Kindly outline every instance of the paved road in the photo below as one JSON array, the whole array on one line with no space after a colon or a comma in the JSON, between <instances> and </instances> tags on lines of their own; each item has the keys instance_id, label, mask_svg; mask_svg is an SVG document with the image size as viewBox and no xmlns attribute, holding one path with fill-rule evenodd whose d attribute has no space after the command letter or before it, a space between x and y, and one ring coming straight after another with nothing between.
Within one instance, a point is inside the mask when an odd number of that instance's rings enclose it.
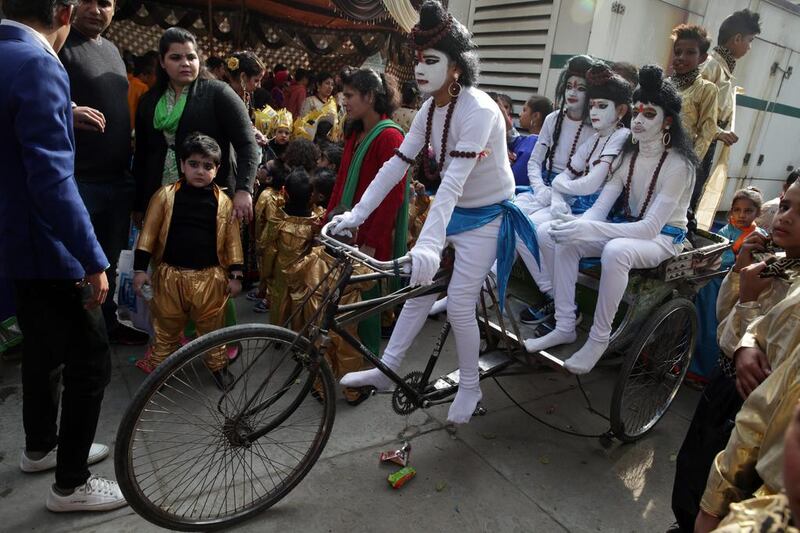
<instances>
[{"instance_id":1,"label":"paved road","mask_svg":"<svg viewBox=\"0 0 800 533\"><path fill-rule=\"evenodd\" d=\"M603 447L598 440L566 436L535 422L510 402L492 380L482 385L488 414L452 433L445 427L446 405L403 418L392 413L388 396L374 397L354 409L340 400L334 432L321 459L301 485L273 509L235 529L239 531L368 532L420 531L497 532L624 532L663 531L672 522L669 504L675 457L698 396L696 392L683 388L669 413L649 436L634 444ZM159 530L126 508L111 513L58 515L47 512L44 504L52 473L25 475L16 466L24 441L21 418L21 395L19 363L1 362L0 369L0 528L4 531L40 531L145 532ZM589 412L573 378L541 369L533 375L500 378L503 385L525 408L554 423L591 433L603 433L608 423ZM144 377L131 363L138 349L116 348L113 375L106 394L97 440L112 445L123 410ZM378 464L378 452L397 446L402 436L411 437L413 463L419 475L399 491L391 490L385 479L392 469ZM583 381L591 399L598 408L608 409L615 370L601 367ZM419 368L441 323L429 321L404 366L404 371ZM456 367L452 339L442 355L442 374ZM240 320L260 321L264 317L247 312L249 302L239 299ZM113 476L113 461L107 460L92 468L95 473Z\"/></svg>"}]
</instances>

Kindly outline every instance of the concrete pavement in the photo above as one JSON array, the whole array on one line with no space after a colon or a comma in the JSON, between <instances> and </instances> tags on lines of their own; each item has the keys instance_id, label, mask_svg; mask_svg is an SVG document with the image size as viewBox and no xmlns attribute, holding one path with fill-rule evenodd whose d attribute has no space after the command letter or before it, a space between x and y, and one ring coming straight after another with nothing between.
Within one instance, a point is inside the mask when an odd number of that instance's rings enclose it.
<instances>
[{"instance_id":1,"label":"concrete pavement","mask_svg":"<svg viewBox=\"0 0 800 533\"><path fill-rule=\"evenodd\" d=\"M492 380L483 381L484 403L489 413L452 433L444 424L448 406L440 406L402 418L392 413L389 396L377 396L354 408L339 400L334 431L319 462L297 488L273 508L234 530L238 531L368 532L433 531L618 532L663 531L671 524L670 497L675 458L699 394L684 387L669 412L653 432L637 443L604 448L598 440L565 435L533 421L510 401ZM0 369L0 528L4 531L38 531L147 532L160 530L126 508L111 513L55 515L43 507L53 473L23 474L18 467L19 454L24 444L21 416L21 389L18 363L1 362ZM500 378L502 384L522 406L555 425L593 434L605 432L608 422L588 411L574 378L540 369L533 374ZM108 388L96 440L112 445L122 412L145 376L131 362L142 352L137 348L115 347L112 382ZM396 447L406 437L412 444L411 464L418 470L417 477L400 490L392 490L385 480L392 468L378 464L379 451ZM607 412L615 376L614 368L598 368L583 383L595 407ZM430 320L405 362L403 372L421 368L441 324ZM442 375L456 367L453 340L448 341L438 368ZM264 316L249 313L250 302L239 298L240 322L263 320ZM109 458L91 469L96 473L113 476L113 461Z\"/></svg>"}]
</instances>

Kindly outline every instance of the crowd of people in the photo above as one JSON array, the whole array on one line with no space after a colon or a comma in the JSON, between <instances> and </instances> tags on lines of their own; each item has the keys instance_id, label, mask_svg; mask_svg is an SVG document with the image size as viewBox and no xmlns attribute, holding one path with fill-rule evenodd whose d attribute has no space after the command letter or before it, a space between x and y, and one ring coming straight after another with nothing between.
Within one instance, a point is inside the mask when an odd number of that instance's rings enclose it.
<instances>
[{"instance_id":1,"label":"crowd of people","mask_svg":"<svg viewBox=\"0 0 800 533\"><path fill-rule=\"evenodd\" d=\"M501 309L512 264L518 254L545 300L521 313L523 324L550 323L550 333L523 341L531 353L574 342L581 315L574 301L581 258L598 257L602 266L597 303L588 339L564 364L575 375L590 372L606 350L631 269L654 268L683 249L719 143L732 146L733 70L760 30L759 15L744 9L724 19L714 49L704 27L683 24L672 30L673 58L670 77L657 65L610 64L581 54L570 59L559 78L554 101L534 94L521 107L517 126L512 98L478 89L478 58L470 33L434 0L424 2L409 41L416 54L415 79L401 84L374 69L348 67L337 73L267 66L251 49L205 59L192 32L175 26L163 32L158 49L139 56L122 53L102 35L113 19L115 0L3 0L4 19L0 24L0 77L13 80L0 95L5 114L0 156L7 169L0 208L3 231L0 276L13 282L15 311L25 339L22 368L25 445L19 464L23 471L57 470L46 504L51 511L109 510L126 504L115 481L89 474L88 465L106 458L110 449L93 441L110 369L110 344L142 345L138 368L149 374L187 340L237 322L232 298L242 292L271 323L297 329L312 312L315 284L333 260L315 239L325 221L377 260L411 256L410 285L430 285L446 245L454 248L453 273L445 299L434 295L409 300L399 313L367 318L353 333L376 355L388 335L382 363L395 372L429 315L445 312L454 332L461 379L447 420L468 423L481 398L475 304L487 276L498 289ZM673 499L678 531L705 531L755 515L766 508L799 519L797 475L783 474L784 437L800 394L796 279L800 269L800 185L793 171L780 197L766 202L753 186L736 192L720 233L733 243L721 262L728 275L705 286L696 297L700 332L690 378L704 392L677 460ZM366 369L361 355L340 343L326 355L348 403L356 406L368 397L368 387L387 389L393 384L379 369ZM117 260L131 238L134 244L133 287L151 311L148 332L121 323L113 297ZM237 379L229 365L240 354L232 347L207 354L204 360L215 385L224 391ZM366 284L349 288L342 302L380 297L387 287ZM63 396L52 395L54 369L63 364Z\"/></svg>"}]
</instances>

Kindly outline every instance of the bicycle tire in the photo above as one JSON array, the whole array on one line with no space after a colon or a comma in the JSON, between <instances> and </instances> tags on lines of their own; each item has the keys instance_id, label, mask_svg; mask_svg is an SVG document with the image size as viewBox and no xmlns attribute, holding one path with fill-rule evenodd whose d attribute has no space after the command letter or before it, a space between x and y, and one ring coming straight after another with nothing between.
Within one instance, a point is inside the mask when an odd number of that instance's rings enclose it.
<instances>
[{"instance_id":1,"label":"bicycle tire","mask_svg":"<svg viewBox=\"0 0 800 533\"><path fill-rule=\"evenodd\" d=\"M611 424L613 435L624 442L633 442L641 438L653 429L670 407L688 370L694 350L697 332L696 310L694 304L686 298L676 298L661 305L647 321L641 329L642 334L632 346L621 368L612 398L611 409ZM632 391L639 393L633 396Z\"/></svg>"},{"instance_id":2,"label":"bicycle tire","mask_svg":"<svg viewBox=\"0 0 800 533\"><path fill-rule=\"evenodd\" d=\"M143 382L125 413L118 429L115 450L115 468L118 482L128 503L142 517L159 526L182 531L212 530L233 525L264 511L285 497L306 475L318 459L331 433L335 416L335 388L332 373L326 361L315 352L308 340L287 329L269 325L250 324L224 328L198 338L172 354ZM208 350L236 342L242 343L239 356L229 364L237 380L223 392L198 369ZM309 439L280 442L282 431L297 439L313 432ZM209 389L220 397L215 405L201 394ZM300 417L308 412L318 413L318 418L306 425ZM253 435L259 428L268 432L248 443L244 434ZM245 398L254 401L239 421L234 415L244 411ZM250 372L261 381L248 390ZM195 407L197 412L214 422L203 425L201 416L192 417ZM272 393L270 381L274 376L278 389ZM265 365L270 369L265 379L261 370ZM191 427L191 432L178 432L182 427ZM241 506L237 501L237 494L242 491ZM312 386L320 393L311 397ZM242 406L230 409L239 399ZM270 490L264 484L271 481L274 487ZM196 442L205 437L209 444Z\"/></svg>"}]
</instances>

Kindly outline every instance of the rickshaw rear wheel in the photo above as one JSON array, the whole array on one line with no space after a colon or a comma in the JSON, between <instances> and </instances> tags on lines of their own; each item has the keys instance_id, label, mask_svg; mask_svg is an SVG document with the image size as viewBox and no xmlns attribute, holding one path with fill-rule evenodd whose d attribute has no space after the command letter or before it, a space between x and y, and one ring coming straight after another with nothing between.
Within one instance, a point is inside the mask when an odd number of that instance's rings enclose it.
<instances>
[{"instance_id":1,"label":"rickshaw rear wheel","mask_svg":"<svg viewBox=\"0 0 800 533\"><path fill-rule=\"evenodd\" d=\"M675 298L661 305L645 323L641 330L641 336L633 342L621 368L612 399L611 410L611 427L615 437L624 442L636 441L652 430L668 409L677 394L689 367L695 344L697 332L697 316L694 304L686 298Z\"/></svg>"}]
</instances>

